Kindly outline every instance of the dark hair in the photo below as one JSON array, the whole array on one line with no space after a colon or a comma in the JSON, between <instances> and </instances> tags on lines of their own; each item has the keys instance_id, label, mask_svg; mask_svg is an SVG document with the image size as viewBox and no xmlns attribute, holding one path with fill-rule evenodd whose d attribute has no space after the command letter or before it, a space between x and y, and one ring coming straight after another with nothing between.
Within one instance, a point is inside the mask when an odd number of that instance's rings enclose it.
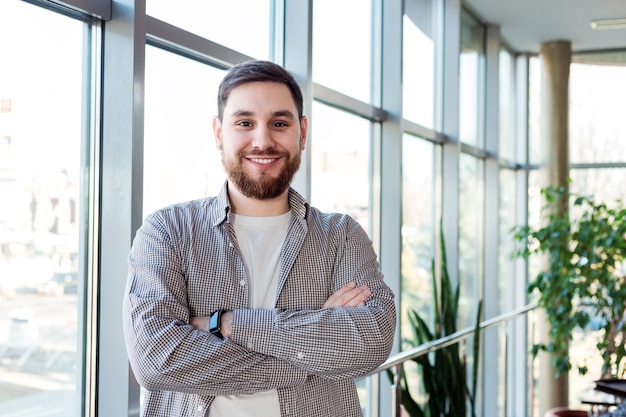
<instances>
[{"instance_id":1,"label":"dark hair","mask_svg":"<svg viewBox=\"0 0 626 417\"><path fill-rule=\"evenodd\" d=\"M298 84L294 78L289 72L279 65L269 61L257 60L251 60L233 66L226 74L219 86L218 95L218 118L223 121L223 112L231 91L235 88L243 84L251 82L276 82L286 85L289 89L296 105L299 117L303 116L303 99L302 92Z\"/></svg>"}]
</instances>

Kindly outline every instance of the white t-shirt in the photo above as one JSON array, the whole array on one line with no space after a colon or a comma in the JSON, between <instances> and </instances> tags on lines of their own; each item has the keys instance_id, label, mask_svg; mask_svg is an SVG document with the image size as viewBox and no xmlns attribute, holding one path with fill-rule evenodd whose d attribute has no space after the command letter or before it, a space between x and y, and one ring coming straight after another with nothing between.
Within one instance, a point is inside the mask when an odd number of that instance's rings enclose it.
<instances>
[{"instance_id":1,"label":"white t-shirt","mask_svg":"<svg viewBox=\"0 0 626 417\"><path fill-rule=\"evenodd\" d=\"M280 255L290 222L291 216L291 210L283 215L267 217L256 217L231 214L231 219L248 273L249 282L250 308L255 309L272 309L275 305L276 292L280 268ZM210 408L209 417L280 417L280 406L276 389L249 395L233 395L216 397Z\"/></svg>"}]
</instances>

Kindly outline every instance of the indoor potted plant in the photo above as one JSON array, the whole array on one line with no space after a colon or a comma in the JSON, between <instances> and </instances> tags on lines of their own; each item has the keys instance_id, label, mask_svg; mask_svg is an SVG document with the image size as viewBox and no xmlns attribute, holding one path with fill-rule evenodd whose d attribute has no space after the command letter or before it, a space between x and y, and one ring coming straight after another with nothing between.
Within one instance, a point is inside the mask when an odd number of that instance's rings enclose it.
<instances>
[{"instance_id":1,"label":"indoor potted plant","mask_svg":"<svg viewBox=\"0 0 626 417\"><path fill-rule=\"evenodd\" d=\"M407 414L412 417L437 417L476 416L476 399L480 352L480 320L482 316L482 299L478 304L475 329L473 333L471 383L468 379L468 371L467 356L459 342L413 359L418 366L421 376L421 384L426 399L422 402L412 396L404 366L400 379L401 395L401 402ZM434 259L431 263L431 273L433 293L433 323L431 327L415 309L411 310L408 317L412 328L412 338L404 340L413 348L456 333L459 307L460 285L453 287L447 268L447 259L443 233L440 233L441 256L440 285L438 285ZM388 375L392 382L395 376L389 370Z\"/></svg>"},{"instance_id":2,"label":"indoor potted plant","mask_svg":"<svg viewBox=\"0 0 626 417\"><path fill-rule=\"evenodd\" d=\"M577 329L596 331L598 337L596 347L602 359L601 378L620 378L624 376L623 360L626 355L625 345L626 339L626 287L624 258L626 254L626 210L619 199L611 206L588 197L568 194L565 187L548 187L541 190L545 203L542 209L543 223L539 226L522 226L514 229L515 239L523 244L514 254L525 259L534 254L542 254L546 256L545 266L529 284L528 292L536 296L539 307L544 309L549 323L549 342L533 345L533 356L542 350L551 354L557 377L576 366L581 374L588 372L586 364L572 364L568 350L573 331Z\"/></svg>"}]
</instances>

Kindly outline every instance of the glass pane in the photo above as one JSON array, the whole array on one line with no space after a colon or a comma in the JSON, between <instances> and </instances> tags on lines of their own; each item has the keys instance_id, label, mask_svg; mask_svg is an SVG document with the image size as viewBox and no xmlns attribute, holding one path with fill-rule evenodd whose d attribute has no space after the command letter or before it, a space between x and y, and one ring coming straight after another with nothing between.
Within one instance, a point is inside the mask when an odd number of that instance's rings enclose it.
<instances>
[{"instance_id":1,"label":"glass pane","mask_svg":"<svg viewBox=\"0 0 626 417\"><path fill-rule=\"evenodd\" d=\"M618 199L626 202L626 195L624 185L626 182L626 168L595 168L591 169L570 169L570 176L572 180L570 187L571 193L593 196L597 203L601 201L611 205ZM626 163L626 160L621 161Z\"/></svg>"},{"instance_id":2,"label":"glass pane","mask_svg":"<svg viewBox=\"0 0 626 417\"><path fill-rule=\"evenodd\" d=\"M626 162L626 108L626 66L575 64L570 65L570 115L569 119L570 145L570 162L575 163Z\"/></svg>"},{"instance_id":3,"label":"glass pane","mask_svg":"<svg viewBox=\"0 0 626 417\"><path fill-rule=\"evenodd\" d=\"M570 169L570 175L572 179L570 186L571 193L593 196L597 203L604 202L609 207L616 207L615 201L619 199L624 203L625 199L624 185L626 181L626 168L593 168L589 169ZM594 386L594 381L601 377L599 370L601 365L595 346L600 338L593 332L583 331L578 329L573 335L573 339L570 349L570 354L574 363L585 363L590 366L590 372L585 375L581 375L577 372L570 373L570 386L574 387L570 392L570 399L577 400L584 395L584 387ZM570 213L573 211L570 205Z\"/></svg>"},{"instance_id":4,"label":"glass pane","mask_svg":"<svg viewBox=\"0 0 626 417\"><path fill-rule=\"evenodd\" d=\"M610 208L617 199L624 201L624 189L623 185L626 181L626 168L592 168L588 169L570 169L570 176L573 180L570 184L570 193L593 196L597 202L605 202ZM570 403L576 405L589 387L594 387L594 381L601 377L596 370L600 368L601 364L593 364L597 359L594 352L597 340L593 332L583 331L579 329L572 333L572 342L570 346L570 356L573 364L587 363L590 367L590 373L581 376L578 372L571 372L569 376L570 391L569 393ZM529 174L529 224L536 227L541 224L541 208L544 201L539 192L540 188L541 174L539 170L532 170ZM545 264L541 263L539 255L529 259L529 277L535 277ZM537 324L531 321L528 328L534 328ZM528 318L537 321L536 315L532 314Z\"/></svg>"},{"instance_id":5,"label":"glass pane","mask_svg":"<svg viewBox=\"0 0 626 417\"><path fill-rule=\"evenodd\" d=\"M514 280L516 279L514 263L511 256L515 248L513 236L511 230L516 224L516 175L515 171L507 169L501 169L499 177L499 228L498 261L498 292L501 298L499 301L499 311L503 313L515 307L515 300L516 294L514 293L516 286Z\"/></svg>"},{"instance_id":6,"label":"glass pane","mask_svg":"<svg viewBox=\"0 0 626 417\"><path fill-rule=\"evenodd\" d=\"M212 127L212 117L217 114L217 91L219 83L224 75L223 71L176 55L148 45L146 53L145 116L144 160L144 213L148 213L167 205L217 194L226 177L221 164L220 154L215 145Z\"/></svg>"},{"instance_id":7,"label":"glass pane","mask_svg":"<svg viewBox=\"0 0 626 417\"><path fill-rule=\"evenodd\" d=\"M372 43L371 22L371 5L369 1L357 0L345 0L341 1L327 0L315 0L313 4L313 81L365 102L371 102L371 47ZM349 15L349 27L346 26L346 19Z\"/></svg>"},{"instance_id":8,"label":"glass pane","mask_svg":"<svg viewBox=\"0 0 626 417\"><path fill-rule=\"evenodd\" d=\"M516 132L515 115L515 106L517 98L515 88L515 60L512 54L502 48L499 55L499 145L498 153L500 157L513 162L520 162L515 153L515 136Z\"/></svg>"},{"instance_id":9,"label":"glass pane","mask_svg":"<svg viewBox=\"0 0 626 417\"><path fill-rule=\"evenodd\" d=\"M433 249L435 240L434 235L434 203L435 199L434 182L434 144L406 134L403 136L402 165L402 253L401 257L402 287L400 305L401 334L403 338L412 338L412 330L407 319L409 311L415 309L428 324L432 324L432 305L433 301L432 288L431 263L434 256Z\"/></svg>"},{"instance_id":10,"label":"glass pane","mask_svg":"<svg viewBox=\"0 0 626 417\"><path fill-rule=\"evenodd\" d=\"M400 311L398 316L400 321L401 349L408 349L414 346L406 343L407 339L415 341L408 317L410 311L415 310L433 331L432 278L431 263L434 256L434 207L435 201L434 156L435 148L433 144L420 138L405 134L402 139L402 239ZM409 361L404 367L411 395L422 403L426 402L423 384L420 377L421 371L414 362Z\"/></svg>"},{"instance_id":11,"label":"glass pane","mask_svg":"<svg viewBox=\"0 0 626 417\"><path fill-rule=\"evenodd\" d=\"M460 120L459 133L461 141L470 145L484 147L484 140L482 136L482 124L484 88L483 80L484 76L484 28L468 16L463 14L461 29L460 77Z\"/></svg>"},{"instance_id":12,"label":"glass pane","mask_svg":"<svg viewBox=\"0 0 626 417\"><path fill-rule=\"evenodd\" d=\"M311 204L322 211L346 213L355 218L368 231L369 225L370 173L370 122L364 119L318 102L313 102L311 126L312 137L308 143L311 153Z\"/></svg>"},{"instance_id":13,"label":"glass pane","mask_svg":"<svg viewBox=\"0 0 626 417\"><path fill-rule=\"evenodd\" d=\"M414 310L429 324L429 329L433 332L433 295L431 265L434 254L434 207L435 203L434 156L435 147L431 142L407 134L403 136L402 163L402 224L401 235L402 241L400 310L399 315L401 340L403 341L402 350L414 347L405 341L415 339L408 319L410 311ZM421 370L412 362L407 362L404 369L412 396L424 402L424 389L420 378Z\"/></svg>"},{"instance_id":14,"label":"glass pane","mask_svg":"<svg viewBox=\"0 0 626 417\"><path fill-rule=\"evenodd\" d=\"M430 129L434 127L435 73L435 49L433 9L432 0L412 1L405 1L405 13L403 21L403 117Z\"/></svg>"},{"instance_id":15,"label":"glass pane","mask_svg":"<svg viewBox=\"0 0 626 417\"><path fill-rule=\"evenodd\" d=\"M84 209L78 204L83 200L79 195L81 167L82 57L83 23L21 1L2 1L0 5L0 39L7 40L0 45L0 224L0 416L77 416L81 399L76 369L80 368L82 344L78 336L79 311L78 307L79 267L79 212Z\"/></svg>"},{"instance_id":16,"label":"glass pane","mask_svg":"<svg viewBox=\"0 0 626 417\"><path fill-rule=\"evenodd\" d=\"M461 286L459 308L459 329L475 325L475 317L480 296L479 292L481 259L483 255L481 227L481 217L483 212L482 165L481 161L469 155L463 154L460 157L459 182L460 191L459 202L460 207L459 220L459 279Z\"/></svg>"},{"instance_id":17,"label":"glass pane","mask_svg":"<svg viewBox=\"0 0 626 417\"><path fill-rule=\"evenodd\" d=\"M195 0L179 0L175 2L168 0L146 0L146 14L222 45L258 59L270 59L272 40L271 25L274 20L272 14L272 8L273 0L239 0L217 1Z\"/></svg>"},{"instance_id":18,"label":"glass pane","mask_svg":"<svg viewBox=\"0 0 626 417\"><path fill-rule=\"evenodd\" d=\"M318 102L314 101L310 123L312 134L307 144L311 153L311 204L323 212L336 212L348 214L358 221L369 234L370 221L369 214L370 188L370 148L371 126L369 121ZM358 395L365 415L370 415L371 389L369 377L357 380Z\"/></svg>"}]
</instances>

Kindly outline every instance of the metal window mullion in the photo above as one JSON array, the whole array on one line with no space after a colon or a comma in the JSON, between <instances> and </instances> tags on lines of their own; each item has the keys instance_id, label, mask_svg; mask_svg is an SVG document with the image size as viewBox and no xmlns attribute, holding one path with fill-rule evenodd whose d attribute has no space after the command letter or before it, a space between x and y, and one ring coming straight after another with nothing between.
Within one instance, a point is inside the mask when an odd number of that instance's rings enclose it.
<instances>
[{"instance_id":1,"label":"metal window mullion","mask_svg":"<svg viewBox=\"0 0 626 417\"><path fill-rule=\"evenodd\" d=\"M529 75L529 56L521 55L515 59L515 123L516 127L515 138L516 143L515 160L525 168L516 171L515 216L515 225L521 225L526 224L528 219L528 176L529 146L528 123ZM510 341L507 359L507 404L506 415L528 415L529 411L528 401L529 385L528 387L529 375L528 364L529 359L528 342L528 320L526 316L510 323L507 327L508 337ZM527 291L527 262L517 258L514 262L513 293L513 307L523 306L528 300Z\"/></svg>"},{"instance_id":2,"label":"metal window mullion","mask_svg":"<svg viewBox=\"0 0 626 417\"><path fill-rule=\"evenodd\" d=\"M106 21L111 20L112 0L23 0L30 3L56 10L64 10L66 14L70 14L78 16L82 15Z\"/></svg>"},{"instance_id":3,"label":"metal window mullion","mask_svg":"<svg viewBox=\"0 0 626 417\"><path fill-rule=\"evenodd\" d=\"M282 48L276 47L277 51L282 49L282 54L278 54L274 59L280 59L279 63L292 73L300 85L303 93L304 114L308 116L313 121L315 117L312 113L313 99L312 64L312 48L313 0L306 0L297 2L284 0L282 9L284 16L283 34L277 34L277 38L282 39ZM310 147L307 146L303 152L300 169L296 174L293 181L293 185L305 198L310 199L311 187L311 158ZM311 122L309 126L308 137L311 138L315 123Z\"/></svg>"},{"instance_id":4,"label":"metal window mullion","mask_svg":"<svg viewBox=\"0 0 626 417\"><path fill-rule=\"evenodd\" d=\"M253 59L254 58L209 40L168 23L150 16L145 16L146 40L148 44L191 59L223 69L226 69L237 63Z\"/></svg>"},{"instance_id":5,"label":"metal window mullion","mask_svg":"<svg viewBox=\"0 0 626 417\"><path fill-rule=\"evenodd\" d=\"M487 155L484 165L485 170L483 178L484 190L484 209L482 213L482 235L484 251L482 255L482 274L481 291L483 302L483 313L485 318L497 317L501 312L500 307L501 295L499 291L498 279L499 225L499 164L497 158L499 151L499 70L500 35L498 26L492 25L486 27L485 34L485 69L483 78L485 82L484 95L484 116L485 148ZM481 395L483 408L482 412L486 415L498 415L498 398L503 381L499 381L499 361L493 361L481 360L482 374L482 386ZM485 332L481 349L483 358L499 358L498 337L498 329L495 328Z\"/></svg>"},{"instance_id":6,"label":"metal window mullion","mask_svg":"<svg viewBox=\"0 0 626 417\"><path fill-rule=\"evenodd\" d=\"M78 317L79 343L77 351L82 353L78 361L79 389L81 401L78 405L79 411L77 415L96 416L97 390L98 299L98 271L100 204L100 157L101 145L100 116L101 82L102 24L93 24L85 24L83 50L83 86L81 164L81 170L84 174L81 178L81 205L81 219L79 224L87 226L80 234L79 253L82 257L79 275L83 279L79 280Z\"/></svg>"},{"instance_id":7,"label":"metal window mullion","mask_svg":"<svg viewBox=\"0 0 626 417\"><path fill-rule=\"evenodd\" d=\"M145 26L145 0L116 0L113 5L112 20L107 23L104 33L102 115L102 166L100 228L99 298L101 302L99 306L98 347L97 416L138 416L140 389L129 366L122 328L122 311L121 306L128 267L126 261L133 237L142 220L143 179L144 80L146 35Z\"/></svg>"},{"instance_id":8,"label":"metal window mullion","mask_svg":"<svg viewBox=\"0 0 626 417\"><path fill-rule=\"evenodd\" d=\"M396 293L396 307L400 312L401 286L401 264L402 180L402 171L401 167L403 135L402 122L402 76L403 0L388 0L376 5L381 12L381 29L380 82L373 83L381 89L372 95L380 98L381 106L389 115L381 127L380 150L379 160L380 164L380 253L381 269L390 288ZM391 384L386 380L380 383L380 407L378 411L380 416L389 415L391 409L395 409L391 396ZM399 332L400 320L398 320L393 348L392 352L399 352L400 348Z\"/></svg>"}]
</instances>

